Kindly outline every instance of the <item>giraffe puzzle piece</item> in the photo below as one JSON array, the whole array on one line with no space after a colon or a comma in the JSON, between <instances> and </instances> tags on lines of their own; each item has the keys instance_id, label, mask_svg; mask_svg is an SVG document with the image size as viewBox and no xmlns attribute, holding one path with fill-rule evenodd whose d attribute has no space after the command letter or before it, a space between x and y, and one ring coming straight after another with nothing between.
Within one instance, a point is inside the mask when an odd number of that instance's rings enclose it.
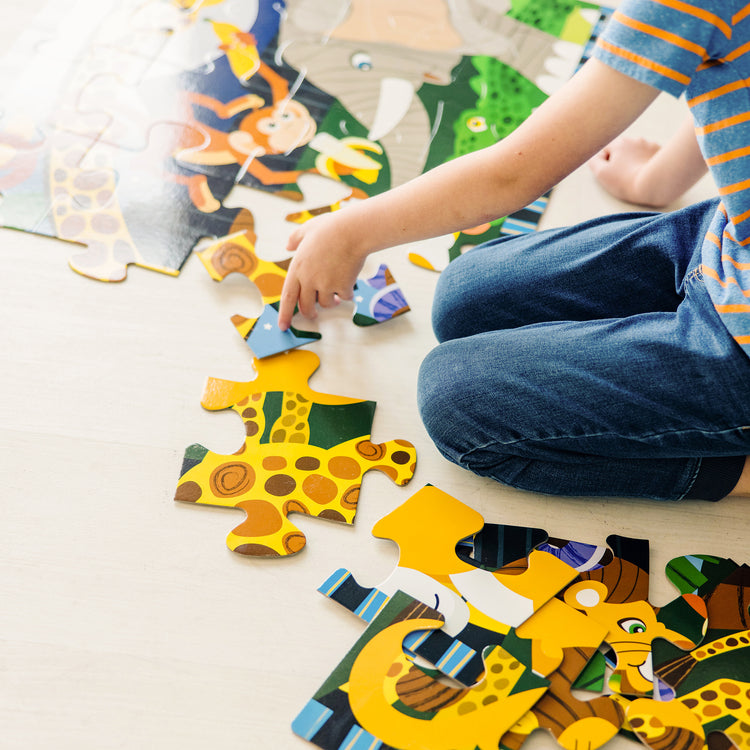
<instances>
[{"instance_id":1,"label":"giraffe puzzle piece","mask_svg":"<svg viewBox=\"0 0 750 750\"><path fill-rule=\"evenodd\" d=\"M242 509L248 518L228 535L227 547L240 554L262 557L292 555L303 548L307 539L291 521L288 515L295 512L345 523L353 523L364 473L374 469L382 472L400 486L412 479L416 464L416 451L411 443L402 439L375 444L370 435L375 402L313 392L306 382L319 365L319 357L310 351L297 350L256 361L257 379L244 383L209 378L201 402L208 410L232 409L243 418L246 436L243 446L233 455L219 455L198 444L187 447L175 496L177 501Z\"/></svg>"},{"instance_id":2,"label":"giraffe puzzle piece","mask_svg":"<svg viewBox=\"0 0 750 750\"><path fill-rule=\"evenodd\" d=\"M497 750L499 738L544 692L548 683L500 646L490 646L483 654L486 678L471 688L446 685L438 675L418 667L403 651L403 642L414 633L439 628L443 621L442 614L398 590L293 722L292 728L300 736L327 750L337 750L343 747L396 748L406 750Z\"/></svg>"},{"instance_id":3,"label":"giraffe puzzle piece","mask_svg":"<svg viewBox=\"0 0 750 750\"><path fill-rule=\"evenodd\" d=\"M220 239L196 253L211 277L216 281L221 281L233 272L243 275L257 287L261 293L264 305L273 307L273 311L265 310L263 315L270 320L277 311L283 285L291 260L267 261L257 257L252 239L245 233L238 233ZM409 311L408 303L387 266L382 263L374 276L366 279L358 279L354 288L355 309L353 321L358 326L368 326L383 322ZM240 331L244 338L248 337L258 319L242 319L239 323L242 327ZM286 349L299 345L290 337ZM297 332L299 336L315 337L308 332ZM268 345L261 343L261 350L270 349Z\"/></svg>"}]
</instances>

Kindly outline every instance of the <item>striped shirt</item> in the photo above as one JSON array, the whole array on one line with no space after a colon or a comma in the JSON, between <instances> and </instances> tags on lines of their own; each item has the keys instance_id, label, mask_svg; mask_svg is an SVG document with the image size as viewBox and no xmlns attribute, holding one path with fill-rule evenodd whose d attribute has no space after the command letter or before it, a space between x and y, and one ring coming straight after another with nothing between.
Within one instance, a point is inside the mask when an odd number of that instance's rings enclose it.
<instances>
[{"instance_id":1,"label":"striped shirt","mask_svg":"<svg viewBox=\"0 0 750 750\"><path fill-rule=\"evenodd\" d=\"M599 60L636 79L677 96L685 94L694 119L699 146L717 186L721 203L702 245L702 270L707 289L717 310L732 336L750 355L750 2L745 0L623 0L597 43L594 54Z\"/></svg>"}]
</instances>

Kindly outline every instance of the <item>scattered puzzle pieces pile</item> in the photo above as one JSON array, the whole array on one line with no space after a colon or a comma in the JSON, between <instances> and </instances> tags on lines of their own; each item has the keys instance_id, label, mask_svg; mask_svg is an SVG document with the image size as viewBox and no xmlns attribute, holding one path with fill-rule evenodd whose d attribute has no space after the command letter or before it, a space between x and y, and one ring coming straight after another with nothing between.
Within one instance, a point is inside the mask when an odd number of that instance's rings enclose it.
<instances>
[{"instance_id":1,"label":"scattered puzzle pieces pile","mask_svg":"<svg viewBox=\"0 0 750 750\"><path fill-rule=\"evenodd\" d=\"M543 530L486 524L476 512L429 484L376 524L373 535L397 541L400 551L399 565L387 579L373 588L360 587L350 572L341 568L320 586L320 591L366 621L368 628L293 722L294 732L325 750L360 747L402 750L518 749L535 730L544 729L568 750L600 747L615 735L641 741L653 750L750 747L750 621L750 567L708 555L688 555L671 560L665 571L680 595L660 608L648 602L649 556L647 540L609 536L606 547L548 537ZM584 700L581 690L599 693Z\"/></svg>"}]
</instances>

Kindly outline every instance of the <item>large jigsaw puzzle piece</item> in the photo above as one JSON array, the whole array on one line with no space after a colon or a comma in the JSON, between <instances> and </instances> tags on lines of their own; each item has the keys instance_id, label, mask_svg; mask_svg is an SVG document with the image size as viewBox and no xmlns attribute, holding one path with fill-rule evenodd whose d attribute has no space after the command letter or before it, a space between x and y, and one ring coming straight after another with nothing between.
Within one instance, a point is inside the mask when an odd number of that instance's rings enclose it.
<instances>
[{"instance_id":1,"label":"large jigsaw puzzle piece","mask_svg":"<svg viewBox=\"0 0 750 750\"><path fill-rule=\"evenodd\" d=\"M665 740L676 738L684 746L694 748L724 748L732 746L742 750L750 746L750 727L747 720L750 707L750 637L748 607L750 603L750 568L726 558L704 555L689 555L670 561L667 571L668 576L690 595L699 596L706 603L708 614L708 629L704 641L687 654L681 653L667 643L656 643L654 649L655 674L667 689L662 692L668 700L654 701L642 700L634 702L627 714L631 725L639 738L650 747L662 747Z\"/></svg>"},{"instance_id":2,"label":"large jigsaw puzzle piece","mask_svg":"<svg viewBox=\"0 0 750 750\"><path fill-rule=\"evenodd\" d=\"M439 610L445 618L445 626L439 630L416 634L407 643L411 653L424 657L443 673L468 685L474 684L481 677L483 668L481 656L485 646L502 644L512 652L513 630L523 623L577 575L573 569L550 555L529 550L529 566L523 574L481 568L456 552L459 541L475 534L482 528L483 520L478 513L441 490L428 485L409 498L405 503L375 525L372 533L378 537L391 539L399 545L400 557L398 566L388 578L372 589L361 588L347 570L336 571L319 590L370 622L395 592L401 590ZM557 666L547 660L543 666L535 662L534 669L541 673ZM530 662L531 653L525 656L519 653L518 657Z\"/></svg>"},{"instance_id":3,"label":"large jigsaw puzzle piece","mask_svg":"<svg viewBox=\"0 0 750 750\"><path fill-rule=\"evenodd\" d=\"M498 645L484 651L486 679L471 688L446 685L439 676L419 667L404 653L403 643L413 632L438 629L443 621L441 614L402 592L395 592L384 608L294 721L293 728L297 734L327 750L337 750L342 747L386 747L417 750L496 750L499 738L544 692L548 683Z\"/></svg>"},{"instance_id":4,"label":"large jigsaw puzzle piece","mask_svg":"<svg viewBox=\"0 0 750 750\"><path fill-rule=\"evenodd\" d=\"M401 486L413 477L417 455L412 443L401 439L375 444L370 439L375 402L313 392L306 382L319 365L319 358L313 352L297 350L254 362L258 378L246 383L209 379L201 403L207 410L232 409L243 418L246 438L240 450L231 455L218 455L197 444L187 448L175 496L178 501L243 509L247 517L227 538L229 548L241 554L263 557L289 555L301 550L306 542L304 534L289 520L290 513L299 513L352 524L356 512L363 475L370 470L379 470Z\"/></svg>"}]
</instances>

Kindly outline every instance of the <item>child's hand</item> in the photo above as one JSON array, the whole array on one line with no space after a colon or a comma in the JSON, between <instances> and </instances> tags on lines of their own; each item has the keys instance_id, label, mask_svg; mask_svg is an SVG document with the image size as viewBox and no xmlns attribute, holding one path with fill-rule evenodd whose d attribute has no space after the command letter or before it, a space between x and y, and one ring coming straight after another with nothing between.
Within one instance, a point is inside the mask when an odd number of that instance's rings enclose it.
<instances>
[{"instance_id":1,"label":"child's hand","mask_svg":"<svg viewBox=\"0 0 750 750\"><path fill-rule=\"evenodd\" d=\"M627 202L651 205L649 197L641 186L639 178L643 173L643 169L660 150L660 145L641 138L632 138L623 136L615 140L590 160L591 169L598 182L614 197Z\"/></svg>"},{"instance_id":2,"label":"child's hand","mask_svg":"<svg viewBox=\"0 0 750 750\"><path fill-rule=\"evenodd\" d=\"M286 249L295 253L287 274L281 295L279 314L279 329L288 330L297 304L304 317L316 318L316 304L326 308L334 306L342 300L350 300L353 296L353 287L362 268L366 254L357 252L355 238L348 239L344 230L345 223L337 220L336 214L326 214L311 219L291 234Z\"/></svg>"}]
</instances>

